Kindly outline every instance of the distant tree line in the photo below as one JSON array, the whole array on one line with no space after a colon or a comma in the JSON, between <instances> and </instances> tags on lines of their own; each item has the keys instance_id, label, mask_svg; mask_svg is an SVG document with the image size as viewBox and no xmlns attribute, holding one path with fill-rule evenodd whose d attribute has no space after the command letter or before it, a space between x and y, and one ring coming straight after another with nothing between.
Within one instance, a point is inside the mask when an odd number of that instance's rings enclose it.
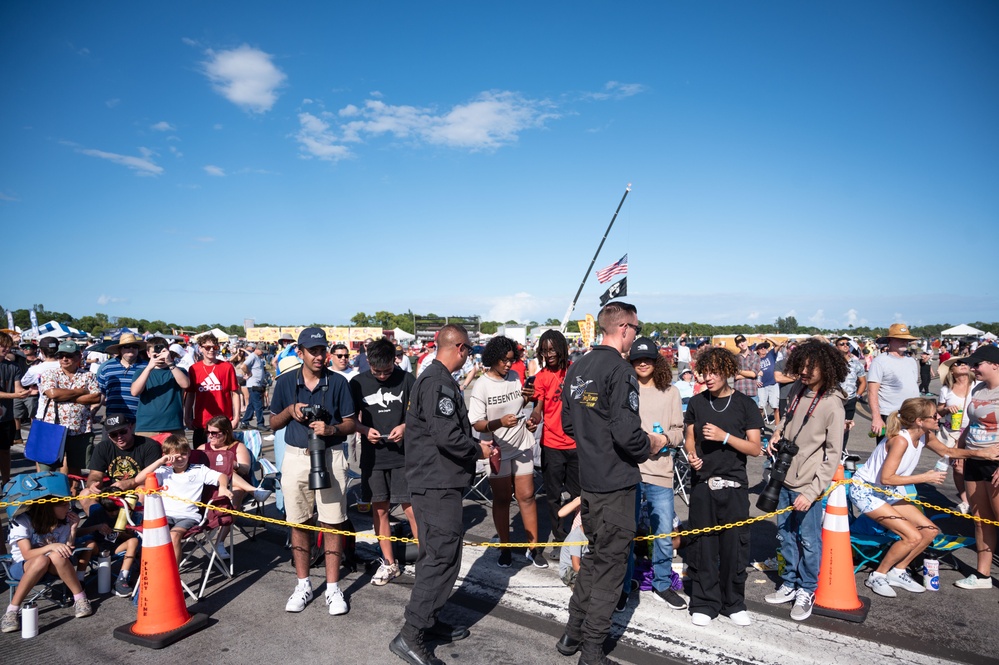
<instances>
[{"instance_id":1,"label":"distant tree line","mask_svg":"<svg viewBox=\"0 0 999 665\"><path fill-rule=\"evenodd\" d=\"M667 337L676 337L683 333L693 337L708 337L724 334L842 334L853 336L878 337L887 333L887 328L849 325L845 328L823 328L799 325L794 316L777 318L772 324L750 324L716 325L691 322L643 322L643 334L650 335L654 332ZM225 325L220 323L182 324L160 320L148 320L122 316L110 317L104 313L75 317L67 313L46 310L43 304L37 304L30 308L35 310L40 324L53 320L73 327L96 336L109 329L127 327L146 332L168 332L172 330L195 332L216 328L241 337L246 336L243 325ZM414 316L431 318L438 316L432 313L416 315L411 311L400 313L377 311L371 315L359 311L345 324L357 327L379 327L385 330L398 328L414 334ZM954 326L950 323L910 326L911 333L917 337L930 338L939 337L941 331ZM484 334L495 334L501 325L520 325L516 320L502 321L481 321L479 330ZM29 309L12 310L15 325L23 329L31 328ZM988 323L978 321L968 323L974 328L999 334L999 322ZM529 329L539 326L559 326L559 319L549 318L542 323L531 321L525 323ZM300 322L280 324L259 322L258 327L304 325ZM307 325L325 326L346 325L340 322L313 322ZM573 318L567 327L567 332L578 332L578 322Z\"/></svg>"}]
</instances>

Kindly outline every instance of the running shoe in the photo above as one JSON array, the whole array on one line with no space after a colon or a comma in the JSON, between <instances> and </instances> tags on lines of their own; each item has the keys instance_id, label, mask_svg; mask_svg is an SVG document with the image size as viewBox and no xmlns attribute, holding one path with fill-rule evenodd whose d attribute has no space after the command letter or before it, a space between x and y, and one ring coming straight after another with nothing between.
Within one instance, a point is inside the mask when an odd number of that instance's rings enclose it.
<instances>
[{"instance_id":1,"label":"running shoe","mask_svg":"<svg viewBox=\"0 0 999 665\"><path fill-rule=\"evenodd\" d=\"M304 610L306 606L313 598L313 592L311 584L296 586L295 590L288 600L285 608L287 612L300 612Z\"/></svg>"},{"instance_id":2,"label":"running shoe","mask_svg":"<svg viewBox=\"0 0 999 665\"><path fill-rule=\"evenodd\" d=\"M543 556L542 548L528 549L525 555L528 561L529 561L537 568L545 569L550 566Z\"/></svg>"},{"instance_id":3,"label":"running shoe","mask_svg":"<svg viewBox=\"0 0 999 665\"><path fill-rule=\"evenodd\" d=\"M664 602L672 609L677 610L681 610L687 607L686 601L675 591L671 587L664 590L653 589L653 597Z\"/></svg>"},{"instance_id":4,"label":"running shoe","mask_svg":"<svg viewBox=\"0 0 999 665\"><path fill-rule=\"evenodd\" d=\"M797 593L795 589L786 583L774 592L765 596L765 601L769 604L781 604L793 601L797 599Z\"/></svg>"},{"instance_id":5,"label":"running shoe","mask_svg":"<svg viewBox=\"0 0 999 665\"><path fill-rule=\"evenodd\" d=\"M512 551L508 548L500 548L499 557L498 555L497 565L502 568L507 568L511 567L512 563Z\"/></svg>"},{"instance_id":6,"label":"running shoe","mask_svg":"<svg viewBox=\"0 0 999 665\"><path fill-rule=\"evenodd\" d=\"M802 621L806 619L811 615L814 603L814 593L802 589L798 589L795 596L794 604L790 613L790 617L794 620L798 621Z\"/></svg>"},{"instance_id":7,"label":"running shoe","mask_svg":"<svg viewBox=\"0 0 999 665\"><path fill-rule=\"evenodd\" d=\"M376 572L371 579L371 583L376 586L382 586L388 584L389 582L402 574L397 563L387 564L382 560L381 564Z\"/></svg>"},{"instance_id":8,"label":"running shoe","mask_svg":"<svg viewBox=\"0 0 999 665\"><path fill-rule=\"evenodd\" d=\"M899 587L904 589L913 593L922 593L925 591L924 587L913 579L906 569L901 570L893 568L887 574L887 579L889 584L894 587Z\"/></svg>"},{"instance_id":9,"label":"running shoe","mask_svg":"<svg viewBox=\"0 0 999 665\"><path fill-rule=\"evenodd\" d=\"M865 585L878 595L885 597L893 598L897 596L896 592L891 586L886 575L872 572L865 581Z\"/></svg>"},{"instance_id":10,"label":"running shoe","mask_svg":"<svg viewBox=\"0 0 999 665\"><path fill-rule=\"evenodd\" d=\"M348 606L343 593L338 586L326 591L325 596L325 600L328 607L330 616L345 615L348 611Z\"/></svg>"}]
</instances>

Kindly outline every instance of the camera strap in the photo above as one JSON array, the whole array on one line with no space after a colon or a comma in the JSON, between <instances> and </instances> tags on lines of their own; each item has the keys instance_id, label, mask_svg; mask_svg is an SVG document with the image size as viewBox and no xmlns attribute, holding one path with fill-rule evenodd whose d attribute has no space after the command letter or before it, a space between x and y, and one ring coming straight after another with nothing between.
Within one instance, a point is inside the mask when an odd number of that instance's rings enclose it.
<instances>
[{"instance_id":1,"label":"camera strap","mask_svg":"<svg viewBox=\"0 0 999 665\"><path fill-rule=\"evenodd\" d=\"M796 444L796 440L812 415L818 403L823 396L823 392L819 390L813 398L805 415L803 421L791 443ZM802 385L802 390L798 392L789 406L785 418L785 423L790 423L795 413L800 401L802 395L806 389Z\"/></svg>"}]
</instances>

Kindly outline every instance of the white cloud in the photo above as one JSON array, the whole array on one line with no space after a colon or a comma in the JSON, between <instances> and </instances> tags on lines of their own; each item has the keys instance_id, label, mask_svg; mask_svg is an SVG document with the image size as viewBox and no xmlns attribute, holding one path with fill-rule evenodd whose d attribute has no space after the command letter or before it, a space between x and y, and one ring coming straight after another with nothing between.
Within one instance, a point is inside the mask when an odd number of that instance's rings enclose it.
<instances>
[{"instance_id":1,"label":"white cloud","mask_svg":"<svg viewBox=\"0 0 999 665\"><path fill-rule=\"evenodd\" d=\"M587 98L594 100L600 101L612 99L621 99L633 96L647 91L648 87L643 84L633 83L624 83L617 81L608 81L605 85L603 91L599 92L588 93L584 95Z\"/></svg>"},{"instance_id":2,"label":"white cloud","mask_svg":"<svg viewBox=\"0 0 999 665\"><path fill-rule=\"evenodd\" d=\"M792 317L796 317L797 313L795 309L790 309L784 316L784 318Z\"/></svg>"},{"instance_id":3,"label":"white cloud","mask_svg":"<svg viewBox=\"0 0 999 665\"><path fill-rule=\"evenodd\" d=\"M854 308L850 308L845 314L845 324L849 326L857 326L860 320L858 315L858 311Z\"/></svg>"},{"instance_id":4,"label":"white cloud","mask_svg":"<svg viewBox=\"0 0 999 665\"><path fill-rule=\"evenodd\" d=\"M182 37L181 39L182 43L189 46L196 47L198 46L198 42L193 39L186 37Z\"/></svg>"},{"instance_id":5,"label":"white cloud","mask_svg":"<svg viewBox=\"0 0 999 665\"><path fill-rule=\"evenodd\" d=\"M0 200L4 201L13 202L17 202L21 200L14 196L6 194L5 192L0 192Z\"/></svg>"},{"instance_id":6,"label":"white cloud","mask_svg":"<svg viewBox=\"0 0 999 665\"><path fill-rule=\"evenodd\" d=\"M170 131L176 131L175 127L166 121L161 121L151 126L151 129L155 131L165 132Z\"/></svg>"},{"instance_id":7,"label":"white cloud","mask_svg":"<svg viewBox=\"0 0 999 665\"><path fill-rule=\"evenodd\" d=\"M148 148L140 147L139 150L143 157L137 157L112 153L94 149L87 149L68 143L76 148L76 151L82 154L103 159L119 164L136 171L140 175L148 176L151 175L159 175L163 173L164 169L155 163L152 159L154 152Z\"/></svg>"},{"instance_id":8,"label":"white cloud","mask_svg":"<svg viewBox=\"0 0 999 665\"><path fill-rule=\"evenodd\" d=\"M818 309L815 314L808 318L809 322L816 326L820 326L825 320L824 313L824 309Z\"/></svg>"},{"instance_id":9,"label":"white cloud","mask_svg":"<svg viewBox=\"0 0 999 665\"><path fill-rule=\"evenodd\" d=\"M105 105L109 108L113 108L120 104L121 100L118 98L113 98L105 101Z\"/></svg>"},{"instance_id":10,"label":"white cloud","mask_svg":"<svg viewBox=\"0 0 999 665\"><path fill-rule=\"evenodd\" d=\"M243 109L257 113L263 113L269 111L277 100L277 91L283 84L288 76L273 64L271 55L245 44L237 48L218 52L208 51L209 60L203 62L204 73L211 81L214 89L227 99Z\"/></svg>"},{"instance_id":11,"label":"white cloud","mask_svg":"<svg viewBox=\"0 0 999 665\"><path fill-rule=\"evenodd\" d=\"M755 321L759 319L760 317L760 312L758 311L754 311L749 313L746 317L748 321Z\"/></svg>"},{"instance_id":12,"label":"white cloud","mask_svg":"<svg viewBox=\"0 0 999 665\"><path fill-rule=\"evenodd\" d=\"M108 305L106 304L125 302L128 300L122 297L109 296L102 293L97 300L97 305Z\"/></svg>"},{"instance_id":13,"label":"white cloud","mask_svg":"<svg viewBox=\"0 0 999 665\"><path fill-rule=\"evenodd\" d=\"M360 143L367 139L384 135L419 143L471 150L493 150L517 141L521 132L531 128L543 127L546 121L560 117L549 102L528 99L513 91L487 91L465 104L457 105L442 113L432 108L387 104L376 99L368 99L361 108L349 103L335 115L327 112L316 114L304 112L299 114L300 129L296 136L305 155L330 160L338 160L353 154L345 144ZM337 117L350 119L337 126Z\"/></svg>"},{"instance_id":14,"label":"white cloud","mask_svg":"<svg viewBox=\"0 0 999 665\"><path fill-rule=\"evenodd\" d=\"M222 177L226 175L225 171L220 167L213 165L207 165L203 167L203 168L206 173L213 176Z\"/></svg>"},{"instance_id":15,"label":"white cloud","mask_svg":"<svg viewBox=\"0 0 999 665\"><path fill-rule=\"evenodd\" d=\"M374 91L369 92L369 96L375 98L379 99L383 98L384 94L379 91L376 90Z\"/></svg>"},{"instance_id":16,"label":"white cloud","mask_svg":"<svg viewBox=\"0 0 999 665\"><path fill-rule=\"evenodd\" d=\"M490 307L484 320L504 322L510 320L526 323L542 309L539 305L539 301L529 293L520 292L515 294L491 299Z\"/></svg>"},{"instance_id":17,"label":"white cloud","mask_svg":"<svg viewBox=\"0 0 999 665\"><path fill-rule=\"evenodd\" d=\"M179 158L183 157L183 153L175 146L170 145L172 146L169 146L169 151L173 154L178 158Z\"/></svg>"}]
</instances>

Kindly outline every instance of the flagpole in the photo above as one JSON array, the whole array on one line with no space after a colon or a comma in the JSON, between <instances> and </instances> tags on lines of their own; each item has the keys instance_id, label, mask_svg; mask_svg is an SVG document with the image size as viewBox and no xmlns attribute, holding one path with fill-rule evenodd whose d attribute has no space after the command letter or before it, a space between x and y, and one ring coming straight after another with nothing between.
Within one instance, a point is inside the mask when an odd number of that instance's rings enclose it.
<instances>
[{"instance_id":1,"label":"flagpole","mask_svg":"<svg viewBox=\"0 0 999 665\"><path fill-rule=\"evenodd\" d=\"M584 274L583 278L579 287L561 322L560 332L564 333L568 324L569 319L574 309L588 277L603 246L606 239L631 188L631 183L629 183L615 212L600 242L588 268Z\"/></svg>"}]
</instances>

